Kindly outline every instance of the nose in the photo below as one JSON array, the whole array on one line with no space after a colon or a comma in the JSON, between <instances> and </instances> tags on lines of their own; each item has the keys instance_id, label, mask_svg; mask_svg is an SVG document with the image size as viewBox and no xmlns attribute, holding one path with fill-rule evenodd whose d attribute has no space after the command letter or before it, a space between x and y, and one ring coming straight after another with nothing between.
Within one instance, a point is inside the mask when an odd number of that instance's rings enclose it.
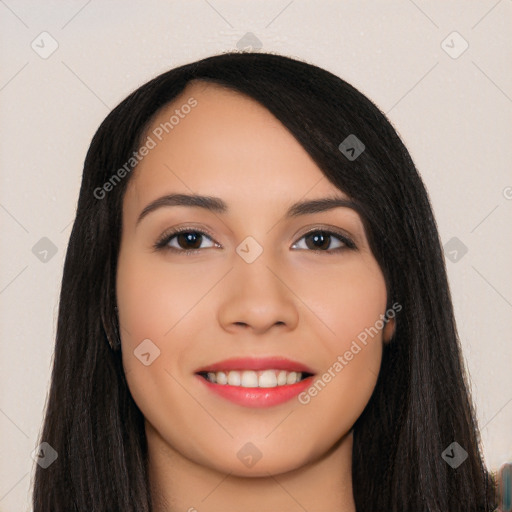
<instances>
[{"instance_id":1,"label":"nose","mask_svg":"<svg viewBox=\"0 0 512 512\"><path fill-rule=\"evenodd\" d=\"M261 335L273 328L277 328L283 331L289 331L295 329L299 319L299 313L297 307L299 300L290 287L288 273L274 262L267 261L263 256L264 252L255 262L248 263L241 259L235 262L234 267L224 282L218 315L219 322L226 331L234 333L241 332L250 332Z\"/></svg>"}]
</instances>

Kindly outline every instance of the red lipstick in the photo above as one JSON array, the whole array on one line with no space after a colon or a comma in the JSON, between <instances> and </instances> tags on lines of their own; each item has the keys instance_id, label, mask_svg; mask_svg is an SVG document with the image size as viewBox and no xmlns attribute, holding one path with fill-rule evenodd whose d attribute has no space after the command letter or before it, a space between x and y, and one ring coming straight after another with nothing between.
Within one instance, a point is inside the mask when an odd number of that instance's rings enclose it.
<instances>
[{"instance_id":1,"label":"red lipstick","mask_svg":"<svg viewBox=\"0 0 512 512\"><path fill-rule=\"evenodd\" d=\"M313 370L301 363L282 357L271 357L257 358L253 357L233 358L222 361L205 366L196 370L196 373L212 371L210 372L237 370L241 371L246 370L251 370L256 371L269 369L273 369L300 372L314 374Z\"/></svg>"},{"instance_id":2,"label":"red lipstick","mask_svg":"<svg viewBox=\"0 0 512 512\"><path fill-rule=\"evenodd\" d=\"M208 390L236 404L248 407L259 408L270 407L284 403L292 399L310 386L314 373L312 369L301 363L282 357L269 357L261 358L245 357L225 360L199 368L196 372L196 376ZM302 373L304 378L300 381L292 384L286 384L273 387L245 387L211 382L205 378L206 373L211 372L248 371L261 371L271 369Z\"/></svg>"}]
</instances>

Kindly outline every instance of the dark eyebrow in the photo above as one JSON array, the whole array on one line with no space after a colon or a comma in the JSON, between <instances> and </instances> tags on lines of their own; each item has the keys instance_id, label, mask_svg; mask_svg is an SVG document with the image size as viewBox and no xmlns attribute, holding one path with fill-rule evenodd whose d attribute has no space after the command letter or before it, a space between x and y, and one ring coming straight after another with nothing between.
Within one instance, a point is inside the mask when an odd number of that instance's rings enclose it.
<instances>
[{"instance_id":1,"label":"dark eyebrow","mask_svg":"<svg viewBox=\"0 0 512 512\"><path fill-rule=\"evenodd\" d=\"M228 213L228 205L220 198L208 196L181 194L169 194L156 199L150 203L143 209L138 218L136 224L138 225L144 217L153 211L162 207L177 206L195 207L218 213ZM353 201L338 197L327 197L318 199L297 202L290 206L284 217L295 217L322 212L339 207L353 208L356 212L360 212L358 206Z\"/></svg>"}]
</instances>

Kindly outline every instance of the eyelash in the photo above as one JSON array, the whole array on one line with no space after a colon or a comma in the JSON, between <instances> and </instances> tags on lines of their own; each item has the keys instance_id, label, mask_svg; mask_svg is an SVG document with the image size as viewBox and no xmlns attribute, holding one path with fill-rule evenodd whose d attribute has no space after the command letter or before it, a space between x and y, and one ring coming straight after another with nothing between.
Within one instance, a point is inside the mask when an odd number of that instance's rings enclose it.
<instances>
[{"instance_id":1,"label":"eyelash","mask_svg":"<svg viewBox=\"0 0 512 512\"><path fill-rule=\"evenodd\" d=\"M178 248L168 246L169 242L177 235L181 233L192 233L206 235L212 242L216 243L210 233L197 228L185 227L166 232L161 236L153 246L155 251L169 251L186 255L190 255L200 251L203 249L176 249ZM299 249L319 253L334 254L348 249L353 250L357 249L355 243L345 235L339 232L320 228L316 228L303 234L294 244L311 234L320 233L327 235L334 235L339 241L343 243L343 246L329 250Z\"/></svg>"}]
</instances>

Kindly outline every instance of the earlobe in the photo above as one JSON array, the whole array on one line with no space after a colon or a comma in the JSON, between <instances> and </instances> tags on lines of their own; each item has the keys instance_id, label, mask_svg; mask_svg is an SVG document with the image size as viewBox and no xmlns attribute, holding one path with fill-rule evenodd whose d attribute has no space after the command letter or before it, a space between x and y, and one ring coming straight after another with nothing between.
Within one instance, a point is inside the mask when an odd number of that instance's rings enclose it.
<instances>
[{"instance_id":1,"label":"earlobe","mask_svg":"<svg viewBox=\"0 0 512 512\"><path fill-rule=\"evenodd\" d=\"M388 318L386 324L383 329L383 340L385 343L389 343L394 335L395 331L396 323L394 318Z\"/></svg>"}]
</instances>

